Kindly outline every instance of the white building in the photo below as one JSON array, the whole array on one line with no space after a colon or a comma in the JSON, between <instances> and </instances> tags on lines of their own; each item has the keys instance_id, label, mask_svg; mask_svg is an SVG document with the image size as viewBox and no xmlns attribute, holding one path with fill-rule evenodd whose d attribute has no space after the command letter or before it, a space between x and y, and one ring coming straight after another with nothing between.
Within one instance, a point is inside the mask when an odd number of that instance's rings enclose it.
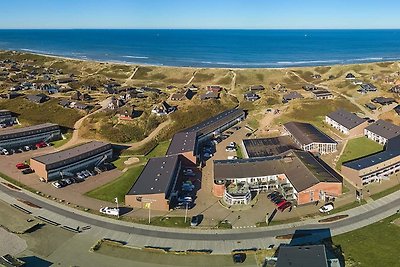
<instances>
[{"instance_id":1,"label":"white building","mask_svg":"<svg viewBox=\"0 0 400 267\"><path fill-rule=\"evenodd\" d=\"M383 145L385 145L387 141L388 140L397 136L400 135L400 126L396 125L384 120L379 120L365 128L364 133L364 135L370 139Z\"/></svg>"}]
</instances>

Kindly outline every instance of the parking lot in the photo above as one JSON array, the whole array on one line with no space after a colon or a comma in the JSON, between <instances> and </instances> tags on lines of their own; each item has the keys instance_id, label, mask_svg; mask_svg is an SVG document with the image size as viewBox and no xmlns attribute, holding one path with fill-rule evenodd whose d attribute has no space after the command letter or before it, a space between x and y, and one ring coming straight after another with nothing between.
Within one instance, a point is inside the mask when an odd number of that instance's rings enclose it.
<instances>
[{"instance_id":1,"label":"parking lot","mask_svg":"<svg viewBox=\"0 0 400 267\"><path fill-rule=\"evenodd\" d=\"M82 182L69 185L62 188L56 188L50 183L41 182L39 178L35 173L27 174L22 174L20 170L16 168L16 164L25 162L29 163L30 158L54 152L56 152L56 150L53 146L46 147L7 156L3 155L0 156L0 172L1 172L30 187L47 195L73 203L93 209L98 209L102 206L108 206L108 202L101 201L87 197L83 194L93 189L103 185L115 179L123 173L116 169L104 172L97 175L88 177Z\"/></svg>"}]
</instances>

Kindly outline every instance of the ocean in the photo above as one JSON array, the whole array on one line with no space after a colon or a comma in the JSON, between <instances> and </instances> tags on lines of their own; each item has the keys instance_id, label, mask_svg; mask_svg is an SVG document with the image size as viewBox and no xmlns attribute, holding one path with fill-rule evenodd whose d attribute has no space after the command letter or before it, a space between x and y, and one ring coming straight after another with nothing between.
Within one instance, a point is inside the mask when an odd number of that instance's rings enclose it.
<instances>
[{"instance_id":1,"label":"ocean","mask_svg":"<svg viewBox=\"0 0 400 267\"><path fill-rule=\"evenodd\" d=\"M73 58L113 62L170 66L215 67L228 68L248 68L309 66L358 63L400 60L400 30L0 30L0 50L15 50Z\"/></svg>"}]
</instances>

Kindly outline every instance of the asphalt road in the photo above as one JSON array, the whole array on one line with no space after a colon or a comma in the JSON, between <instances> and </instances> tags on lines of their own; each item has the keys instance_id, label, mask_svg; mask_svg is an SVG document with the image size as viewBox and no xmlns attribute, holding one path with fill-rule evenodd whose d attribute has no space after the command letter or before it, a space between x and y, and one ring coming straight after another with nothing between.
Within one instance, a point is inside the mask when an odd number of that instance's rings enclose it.
<instances>
[{"instance_id":1,"label":"asphalt road","mask_svg":"<svg viewBox=\"0 0 400 267\"><path fill-rule=\"evenodd\" d=\"M153 229L144 229L139 226L134 225L130 226L122 225L101 220L101 216L99 219L81 215L48 203L24 193L23 191L14 191L0 184L0 191L1 191L13 197L26 200L41 207L57 214L63 216L79 221L83 223L129 234L176 240L196 241L205 240L209 241L232 240L246 240L275 237L279 235L293 234L296 230L323 229L329 228L331 231L337 229L355 224L360 221L369 219L391 209L400 208L400 198L376 208L358 215L351 216L336 222L320 224L308 224L297 227L290 227L282 229L276 229L260 228L252 231L234 230L226 231L223 230L212 233L199 230L199 231L191 233L179 233L168 231L162 231L158 226Z\"/></svg>"}]
</instances>

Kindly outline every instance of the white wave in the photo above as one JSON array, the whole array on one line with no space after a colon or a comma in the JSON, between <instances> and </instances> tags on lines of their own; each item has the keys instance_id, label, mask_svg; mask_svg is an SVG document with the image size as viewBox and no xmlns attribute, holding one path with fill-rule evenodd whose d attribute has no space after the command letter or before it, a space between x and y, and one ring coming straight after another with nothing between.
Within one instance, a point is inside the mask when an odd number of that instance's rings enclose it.
<instances>
[{"instance_id":1,"label":"white wave","mask_svg":"<svg viewBox=\"0 0 400 267\"><path fill-rule=\"evenodd\" d=\"M52 55L53 53L46 51L31 49L23 48L19 50L29 52L33 53L46 54Z\"/></svg>"},{"instance_id":2,"label":"white wave","mask_svg":"<svg viewBox=\"0 0 400 267\"><path fill-rule=\"evenodd\" d=\"M308 61L279 61L275 63L285 65L301 64L305 64L322 63L332 63L343 62L340 60L312 60Z\"/></svg>"},{"instance_id":3,"label":"white wave","mask_svg":"<svg viewBox=\"0 0 400 267\"><path fill-rule=\"evenodd\" d=\"M127 55L126 56L122 56L123 58L127 58L142 59L147 59L150 57L142 56L135 56Z\"/></svg>"},{"instance_id":4,"label":"white wave","mask_svg":"<svg viewBox=\"0 0 400 267\"><path fill-rule=\"evenodd\" d=\"M381 57L370 57L368 58L362 58L346 60L349 61L377 61L385 59Z\"/></svg>"}]
</instances>

